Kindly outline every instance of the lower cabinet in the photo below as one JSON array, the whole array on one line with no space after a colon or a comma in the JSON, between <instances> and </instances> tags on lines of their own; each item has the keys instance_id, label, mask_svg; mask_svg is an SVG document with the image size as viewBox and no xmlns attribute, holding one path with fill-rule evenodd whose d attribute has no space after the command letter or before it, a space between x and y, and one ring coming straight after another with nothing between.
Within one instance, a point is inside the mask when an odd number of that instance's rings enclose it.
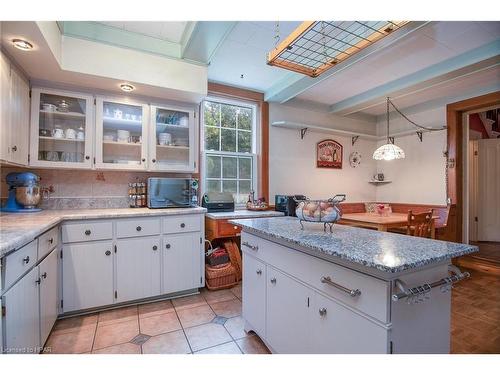
<instances>
[{"instance_id":1,"label":"lower cabinet","mask_svg":"<svg viewBox=\"0 0 500 375\"><path fill-rule=\"evenodd\" d=\"M163 236L163 255L162 260L163 278L162 293L165 294L192 289L201 287L202 280L201 271L201 260L200 235L198 231L193 233L171 234Z\"/></svg>"},{"instance_id":2,"label":"lower cabinet","mask_svg":"<svg viewBox=\"0 0 500 375\"><path fill-rule=\"evenodd\" d=\"M161 281L160 272L161 268L160 257L160 236L155 236L151 237L141 237L128 239L118 240L116 247L116 298L115 302L122 302L130 300L145 298L161 294Z\"/></svg>"},{"instance_id":3,"label":"lower cabinet","mask_svg":"<svg viewBox=\"0 0 500 375\"><path fill-rule=\"evenodd\" d=\"M113 257L114 251L112 241L105 241L101 242L90 242L65 244L63 247L63 311L65 312L91 308L99 306L109 305L114 302L113 287Z\"/></svg>"},{"instance_id":4,"label":"lower cabinet","mask_svg":"<svg viewBox=\"0 0 500 375\"><path fill-rule=\"evenodd\" d=\"M242 293L243 300L247 302L242 305L242 315L250 325L255 332L265 338L266 314L266 265L252 256L244 254L243 263L243 274Z\"/></svg>"},{"instance_id":5,"label":"lower cabinet","mask_svg":"<svg viewBox=\"0 0 500 375\"><path fill-rule=\"evenodd\" d=\"M39 264L40 294L40 343L43 345L47 339L54 324L57 318L59 309L58 290L58 250L54 250Z\"/></svg>"}]
</instances>

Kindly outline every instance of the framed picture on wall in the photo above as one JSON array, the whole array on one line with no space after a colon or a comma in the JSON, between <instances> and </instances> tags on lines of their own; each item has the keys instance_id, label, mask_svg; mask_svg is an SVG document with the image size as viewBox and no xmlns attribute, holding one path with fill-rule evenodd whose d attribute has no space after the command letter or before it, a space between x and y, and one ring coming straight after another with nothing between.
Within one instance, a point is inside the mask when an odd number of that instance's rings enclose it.
<instances>
[{"instance_id":1,"label":"framed picture on wall","mask_svg":"<svg viewBox=\"0 0 500 375\"><path fill-rule=\"evenodd\" d=\"M323 168L342 169L343 151L343 146L339 143L335 141L330 139L326 139L321 141L317 143L316 148L316 160L317 168Z\"/></svg>"}]
</instances>

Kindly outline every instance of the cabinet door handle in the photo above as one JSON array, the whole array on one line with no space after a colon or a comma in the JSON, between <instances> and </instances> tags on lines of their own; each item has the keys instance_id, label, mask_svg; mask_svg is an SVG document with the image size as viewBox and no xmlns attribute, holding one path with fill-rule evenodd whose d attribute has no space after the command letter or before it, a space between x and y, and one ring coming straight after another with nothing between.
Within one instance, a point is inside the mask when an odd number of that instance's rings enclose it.
<instances>
[{"instance_id":1,"label":"cabinet door handle","mask_svg":"<svg viewBox=\"0 0 500 375\"><path fill-rule=\"evenodd\" d=\"M256 274L260 276L261 274L262 276L262 270L260 269L259 268L256 272Z\"/></svg>"},{"instance_id":2,"label":"cabinet door handle","mask_svg":"<svg viewBox=\"0 0 500 375\"><path fill-rule=\"evenodd\" d=\"M348 294L352 297L356 297L360 295L361 295L361 291L358 289L349 289L343 286L332 281L330 277L328 276L323 276L320 281L326 284L336 288L343 292Z\"/></svg>"},{"instance_id":3,"label":"cabinet door handle","mask_svg":"<svg viewBox=\"0 0 500 375\"><path fill-rule=\"evenodd\" d=\"M155 245L151 248L155 251L157 250L157 246Z\"/></svg>"},{"instance_id":4,"label":"cabinet door handle","mask_svg":"<svg viewBox=\"0 0 500 375\"><path fill-rule=\"evenodd\" d=\"M107 250L105 253L106 256L110 256L111 255L111 251Z\"/></svg>"},{"instance_id":5,"label":"cabinet door handle","mask_svg":"<svg viewBox=\"0 0 500 375\"><path fill-rule=\"evenodd\" d=\"M258 251L258 246L256 245L252 245L249 243L245 241L243 243L242 241L242 245L249 248L254 251Z\"/></svg>"},{"instance_id":6,"label":"cabinet door handle","mask_svg":"<svg viewBox=\"0 0 500 375\"><path fill-rule=\"evenodd\" d=\"M40 276L44 279L48 278L47 277L47 273L45 272Z\"/></svg>"},{"instance_id":7,"label":"cabinet door handle","mask_svg":"<svg viewBox=\"0 0 500 375\"><path fill-rule=\"evenodd\" d=\"M141 226L137 226L136 229L137 231L141 231L142 229L142 227Z\"/></svg>"},{"instance_id":8,"label":"cabinet door handle","mask_svg":"<svg viewBox=\"0 0 500 375\"><path fill-rule=\"evenodd\" d=\"M39 278L34 282L39 285L41 282L41 278Z\"/></svg>"},{"instance_id":9,"label":"cabinet door handle","mask_svg":"<svg viewBox=\"0 0 500 375\"><path fill-rule=\"evenodd\" d=\"M166 249L170 249L171 247L171 245L170 244L166 244Z\"/></svg>"},{"instance_id":10,"label":"cabinet door handle","mask_svg":"<svg viewBox=\"0 0 500 375\"><path fill-rule=\"evenodd\" d=\"M51 244L53 244L53 240L54 242L53 238L51 238L47 241Z\"/></svg>"},{"instance_id":11,"label":"cabinet door handle","mask_svg":"<svg viewBox=\"0 0 500 375\"><path fill-rule=\"evenodd\" d=\"M16 152L17 150L17 146L15 145L11 148L12 150L12 151Z\"/></svg>"},{"instance_id":12,"label":"cabinet door handle","mask_svg":"<svg viewBox=\"0 0 500 375\"><path fill-rule=\"evenodd\" d=\"M180 226L181 228L185 228L185 223L181 223Z\"/></svg>"},{"instance_id":13,"label":"cabinet door handle","mask_svg":"<svg viewBox=\"0 0 500 375\"><path fill-rule=\"evenodd\" d=\"M89 236L91 234L91 230L87 229L86 231L85 229L85 235Z\"/></svg>"},{"instance_id":14,"label":"cabinet door handle","mask_svg":"<svg viewBox=\"0 0 500 375\"><path fill-rule=\"evenodd\" d=\"M325 308L320 308L319 311L319 315L321 316L325 316L327 313L327 309Z\"/></svg>"},{"instance_id":15,"label":"cabinet door handle","mask_svg":"<svg viewBox=\"0 0 500 375\"><path fill-rule=\"evenodd\" d=\"M25 256L27 257L23 258L23 263L24 263L28 264L30 260L30 257L29 256Z\"/></svg>"},{"instance_id":16,"label":"cabinet door handle","mask_svg":"<svg viewBox=\"0 0 500 375\"><path fill-rule=\"evenodd\" d=\"M270 281L272 284L276 284L277 281L275 277L274 277L270 279Z\"/></svg>"}]
</instances>

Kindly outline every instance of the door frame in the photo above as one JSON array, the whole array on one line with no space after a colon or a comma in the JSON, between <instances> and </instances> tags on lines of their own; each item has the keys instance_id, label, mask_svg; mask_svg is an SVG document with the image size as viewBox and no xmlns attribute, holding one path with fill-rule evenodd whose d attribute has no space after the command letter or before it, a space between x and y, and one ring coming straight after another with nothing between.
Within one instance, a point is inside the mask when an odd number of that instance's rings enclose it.
<instances>
[{"instance_id":1,"label":"door frame","mask_svg":"<svg viewBox=\"0 0 500 375\"><path fill-rule=\"evenodd\" d=\"M456 215L450 215L447 227L455 228L455 234L449 239L456 242L463 242L464 200L464 171L466 171L464 155L464 140L464 115L465 113L491 106L500 105L500 90L496 92L448 104L446 107L447 119L447 151L448 165L447 174L448 182L447 193L450 200L452 210L455 210Z\"/></svg>"}]
</instances>

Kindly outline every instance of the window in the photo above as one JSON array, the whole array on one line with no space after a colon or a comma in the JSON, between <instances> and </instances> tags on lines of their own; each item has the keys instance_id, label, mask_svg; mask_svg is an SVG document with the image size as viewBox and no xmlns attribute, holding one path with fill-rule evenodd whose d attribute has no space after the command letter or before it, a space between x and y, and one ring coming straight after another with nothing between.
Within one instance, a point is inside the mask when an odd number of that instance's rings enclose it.
<instances>
[{"instance_id":1,"label":"window","mask_svg":"<svg viewBox=\"0 0 500 375\"><path fill-rule=\"evenodd\" d=\"M203 101L204 168L203 175L204 181L203 192L232 192L236 204L243 204L247 201L249 192L256 190L255 176L256 150L255 140L256 136L256 105L215 99Z\"/></svg>"}]
</instances>

